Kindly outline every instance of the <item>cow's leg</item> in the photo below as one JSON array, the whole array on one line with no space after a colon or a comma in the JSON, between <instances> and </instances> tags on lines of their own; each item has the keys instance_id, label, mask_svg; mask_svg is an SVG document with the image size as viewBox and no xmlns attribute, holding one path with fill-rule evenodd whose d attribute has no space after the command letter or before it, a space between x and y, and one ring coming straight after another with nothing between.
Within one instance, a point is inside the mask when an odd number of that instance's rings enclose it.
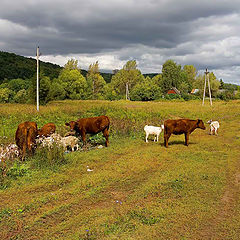
<instances>
[{"instance_id":1,"label":"cow's leg","mask_svg":"<svg viewBox=\"0 0 240 240\"><path fill-rule=\"evenodd\" d=\"M167 147L168 147L168 141L171 135L171 134L164 133L164 146Z\"/></svg>"},{"instance_id":2,"label":"cow's leg","mask_svg":"<svg viewBox=\"0 0 240 240\"><path fill-rule=\"evenodd\" d=\"M109 132L107 128L106 127L103 131L103 134L106 140L105 142L105 146L108 147L109 143L109 138L108 140L109 136Z\"/></svg>"},{"instance_id":3,"label":"cow's leg","mask_svg":"<svg viewBox=\"0 0 240 240\"><path fill-rule=\"evenodd\" d=\"M189 133L185 133L185 145L188 146L189 144Z\"/></svg>"},{"instance_id":4,"label":"cow's leg","mask_svg":"<svg viewBox=\"0 0 240 240\"><path fill-rule=\"evenodd\" d=\"M157 143L159 139L159 135L157 133Z\"/></svg>"},{"instance_id":5,"label":"cow's leg","mask_svg":"<svg viewBox=\"0 0 240 240\"><path fill-rule=\"evenodd\" d=\"M87 132L83 131L82 130L81 135L83 141L83 145L86 145L86 133Z\"/></svg>"}]
</instances>

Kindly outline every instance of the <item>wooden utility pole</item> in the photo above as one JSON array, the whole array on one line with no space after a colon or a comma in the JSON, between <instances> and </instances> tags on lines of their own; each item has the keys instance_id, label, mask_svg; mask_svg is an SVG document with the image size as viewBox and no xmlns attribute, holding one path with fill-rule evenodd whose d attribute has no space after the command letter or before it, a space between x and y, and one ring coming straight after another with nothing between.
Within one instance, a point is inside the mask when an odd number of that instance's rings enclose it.
<instances>
[{"instance_id":1,"label":"wooden utility pole","mask_svg":"<svg viewBox=\"0 0 240 240\"><path fill-rule=\"evenodd\" d=\"M126 100L130 100L129 91L129 86L127 81L126 86Z\"/></svg>"},{"instance_id":2,"label":"wooden utility pole","mask_svg":"<svg viewBox=\"0 0 240 240\"><path fill-rule=\"evenodd\" d=\"M208 81L209 96L210 100L211 107L212 106L211 91L210 86L209 73L207 68L205 72L204 71L205 75L204 89L203 96L203 101L202 105L204 105L204 101L206 92L206 87Z\"/></svg>"},{"instance_id":3,"label":"wooden utility pole","mask_svg":"<svg viewBox=\"0 0 240 240\"><path fill-rule=\"evenodd\" d=\"M38 112L39 110L39 55L40 57L39 52L39 45L37 48L36 58L37 60L37 85L36 92L37 90L36 95L37 109Z\"/></svg>"}]
</instances>

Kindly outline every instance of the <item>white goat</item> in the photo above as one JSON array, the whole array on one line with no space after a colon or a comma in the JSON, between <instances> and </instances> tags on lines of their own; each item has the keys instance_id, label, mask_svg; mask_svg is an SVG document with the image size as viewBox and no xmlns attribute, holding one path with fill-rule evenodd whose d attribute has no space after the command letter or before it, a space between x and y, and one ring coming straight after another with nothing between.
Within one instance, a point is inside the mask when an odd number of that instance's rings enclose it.
<instances>
[{"instance_id":1,"label":"white goat","mask_svg":"<svg viewBox=\"0 0 240 240\"><path fill-rule=\"evenodd\" d=\"M63 145L63 146L65 149L66 150L68 146L70 146L72 150L73 152L74 150L75 145L78 151L79 146L78 143L79 139L77 137L73 136L68 136L66 137L62 137L61 142Z\"/></svg>"},{"instance_id":2,"label":"white goat","mask_svg":"<svg viewBox=\"0 0 240 240\"><path fill-rule=\"evenodd\" d=\"M218 135L217 131L220 126L218 121L214 121L210 120L206 123L210 124L210 132L209 132L211 136L213 134Z\"/></svg>"},{"instance_id":3,"label":"white goat","mask_svg":"<svg viewBox=\"0 0 240 240\"><path fill-rule=\"evenodd\" d=\"M164 129L164 125L161 125L161 127L151 126L146 125L144 128L144 130L146 133L146 142L148 142L148 138L149 134L157 135L154 137L154 141L155 143L156 138L158 143L159 136L163 129Z\"/></svg>"}]
</instances>

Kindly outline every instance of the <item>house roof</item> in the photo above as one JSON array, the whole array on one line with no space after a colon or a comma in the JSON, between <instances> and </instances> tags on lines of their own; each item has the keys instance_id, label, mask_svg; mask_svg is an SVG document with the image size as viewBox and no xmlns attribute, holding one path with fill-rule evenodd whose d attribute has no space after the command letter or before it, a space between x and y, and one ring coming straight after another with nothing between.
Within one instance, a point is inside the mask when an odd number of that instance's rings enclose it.
<instances>
[{"instance_id":1,"label":"house roof","mask_svg":"<svg viewBox=\"0 0 240 240\"><path fill-rule=\"evenodd\" d=\"M192 89L191 94L195 94L195 93L199 92L199 89Z\"/></svg>"}]
</instances>

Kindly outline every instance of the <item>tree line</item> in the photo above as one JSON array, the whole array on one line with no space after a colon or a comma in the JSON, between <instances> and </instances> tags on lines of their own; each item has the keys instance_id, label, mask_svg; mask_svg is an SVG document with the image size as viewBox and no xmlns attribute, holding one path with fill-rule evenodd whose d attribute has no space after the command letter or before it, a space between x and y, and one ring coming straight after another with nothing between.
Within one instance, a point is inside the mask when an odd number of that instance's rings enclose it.
<instances>
[{"instance_id":1,"label":"tree line","mask_svg":"<svg viewBox=\"0 0 240 240\"><path fill-rule=\"evenodd\" d=\"M64 67L59 70L57 74L47 74L46 69L40 67L40 86L39 90L40 104L45 104L49 101L55 100L74 99L101 99L112 100L127 99L135 101L147 101L156 100L164 98L182 98L186 100L202 96L205 76L202 74L198 74L196 68L192 65L181 66L172 60L167 60L162 67L162 73L158 74L153 74L152 78L142 74L138 68L135 60L127 61L123 68L115 72L111 79L105 79L100 72L98 62L93 63L89 66L88 71L84 73L78 66L78 60L71 59L66 63ZM22 78L4 79L0 85L0 102L34 103L36 99L36 73L32 77L23 79ZM222 81L217 79L213 72L210 72L209 77L213 97L217 97L223 99L236 98L240 98L239 90L239 86L230 84L226 84ZM167 93L170 88L176 88L180 91L181 95L168 95ZM194 96L189 94L194 87L200 91ZM227 91L219 91L219 89L224 89ZM238 90L237 94L233 91Z\"/></svg>"}]
</instances>

